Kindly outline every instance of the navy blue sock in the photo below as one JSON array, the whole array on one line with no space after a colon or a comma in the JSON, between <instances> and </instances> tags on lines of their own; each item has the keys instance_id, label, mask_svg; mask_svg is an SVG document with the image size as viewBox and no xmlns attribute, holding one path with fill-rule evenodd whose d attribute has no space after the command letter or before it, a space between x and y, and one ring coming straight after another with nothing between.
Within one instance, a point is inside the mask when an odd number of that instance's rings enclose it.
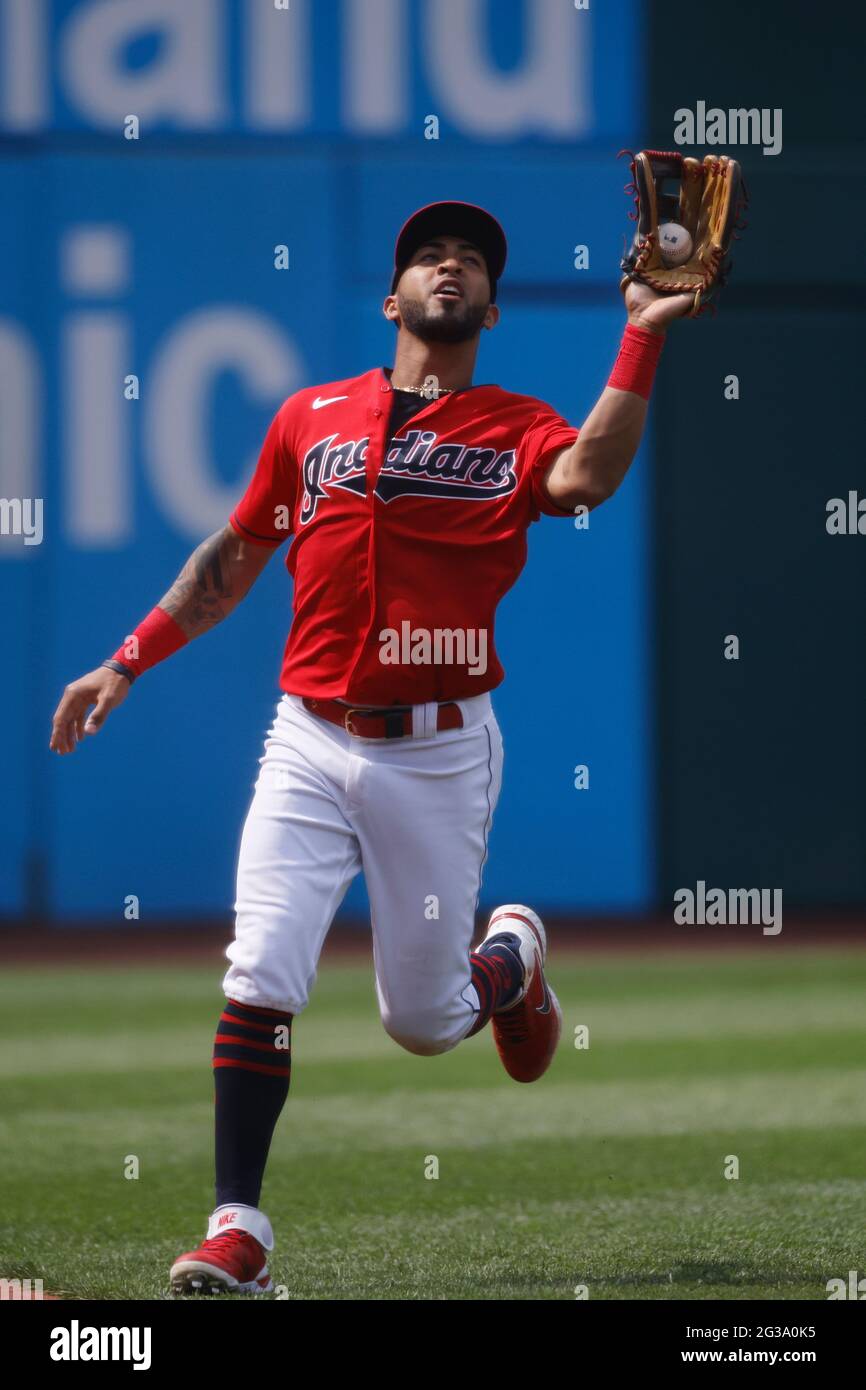
<instances>
[{"instance_id":1,"label":"navy blue sock","mask_svg":"<svg viewBox=\"0 0 866 1390\"><path fill-rule=\"evenodd\" d=\"M291 1063L291 1014L228 1000L219 1021L214 1046L216 1206L239 1203L257 1207L272 1135L289 1091Z\"/></svg>"},{"instance_id":2,"label":"navy blue sock","mask_svg":"<svg viewBox=\"0 0 866 1390\"><path fill-rule=\"evenodd\" d=\"M479 998L480 1010L467 1036L472 1036L485 1026L494 1012L506 1006L522 986L524 979L524 967L519 954L520 940L515 934L503 931L482 944L477 951L470 953L471 979Z\"/></svg>"}]
</instances>

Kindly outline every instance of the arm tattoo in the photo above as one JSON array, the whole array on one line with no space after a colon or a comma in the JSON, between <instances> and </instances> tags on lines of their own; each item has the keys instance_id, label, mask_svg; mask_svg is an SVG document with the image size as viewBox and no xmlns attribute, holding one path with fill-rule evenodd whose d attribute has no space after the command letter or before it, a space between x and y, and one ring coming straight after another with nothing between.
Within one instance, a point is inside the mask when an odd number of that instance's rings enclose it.
<instances>
[{"instance_id":1,"label":"arm tattoo","mask_svg":"<svg viewBox=\"0 0 866 1390\"><path fill-rule=\"evenodd\" d=\"M221 621L233 609L230 558L236 539L233 529L227 526L204 541L190 557L174 584L160 602L159 606L173 617L190 638L195 636Z\"/></svg>"}]
</instances>

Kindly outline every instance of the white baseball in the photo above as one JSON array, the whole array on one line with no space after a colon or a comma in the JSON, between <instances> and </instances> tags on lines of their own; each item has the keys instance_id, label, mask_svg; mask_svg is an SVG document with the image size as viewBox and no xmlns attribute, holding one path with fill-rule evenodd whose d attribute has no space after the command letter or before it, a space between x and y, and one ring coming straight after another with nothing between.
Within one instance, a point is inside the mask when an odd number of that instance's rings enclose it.
<instances>
[{"instance_id":1,"label":"white baseball","mask_svg":"<svg viewBox=\"0 0 866 1390\"><path fill-rule=\"evenodd\" d=\"M681 265L688 261L691 256L693 248L693 242L688 230L679 224L671 221L659 225L659 247L662 258L666 266L672 267Z\"/></svg>"}]
</instances>

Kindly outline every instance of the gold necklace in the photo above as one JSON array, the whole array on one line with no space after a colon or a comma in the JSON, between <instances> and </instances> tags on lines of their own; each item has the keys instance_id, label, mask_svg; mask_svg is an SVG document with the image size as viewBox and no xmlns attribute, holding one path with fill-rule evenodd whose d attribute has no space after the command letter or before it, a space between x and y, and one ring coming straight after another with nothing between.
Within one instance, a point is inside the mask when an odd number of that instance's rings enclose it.
<instances>
[{"instance_id":1,"label":"gold necklace","mask_svg":"<svg viewBox=\"0 0 866 1390\"><path fill-rule=\"evenodd\" d=\"M397 387L392 385L392 390L397 390L427 396L433 399L442 394L448 394L453 393L454 388L407 387Z\"/></svg>"}]
</instances>

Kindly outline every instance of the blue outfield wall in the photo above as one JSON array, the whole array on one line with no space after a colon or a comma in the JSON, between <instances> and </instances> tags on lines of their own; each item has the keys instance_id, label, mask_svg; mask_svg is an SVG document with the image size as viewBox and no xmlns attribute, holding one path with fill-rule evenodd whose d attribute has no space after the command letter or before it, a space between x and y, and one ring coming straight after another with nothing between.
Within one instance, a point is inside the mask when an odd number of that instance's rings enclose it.
<instances>
[{"instance_id":1,"label":"blue outfield wall","mask_svg":"<svg viewBox=\"0 0 866 1390\"><path fill-rule=\"evenodd\" d=\"M415 31L430 19L423 5L402 6L414 63L428 75L411 97L423 117L438 92L444 137L435 143L410 133L414 104L371 142L367 116L351 120L326 97L329 25L339 24L344 64L351 5L303 6L315 59L308 113L290 139L251 120L242 100L244 69L231 57L220 119L163 114L157 138L126 142L107 133L109 118L74 105L69 70L81 39L63 25L97 22L97 7L57 5L50 34L62 58L44 110L41 143L0 142L0 254L0 495L44 498L44 540L37 547L0 539L4 653L13 676L1 689L7 750L0 828L0 913L46 913L60 922L122 918L125 897L139 897L142 921L226 911L233 902L235 858L265 732L279 695L277 677L291 608L283 549L229 621L141 679L101 734L68 759L47 752L50 717L64 684L97 664L158 600L198 541L221 525L246 484L273 410L293 390L391 363L395 333L381 315L397 228L416 206L445 196L481 202L502 218L512 247L497 330L483 334L475 379L540 396L578 425L604 385L624 321L615 269L628 211L615 151L634 138L635 95L629 46L611 44L608 24L575 13L575 72L584 74L572 132L546 133L531 111L507 136L482 138L446 83ZM548 912L637 910L652 903L655 877L651 808L651 554L646 447L619 493L579 531L570 520L544 518L531 529L527 569L501 607L496 640L508 677L494 697L507 748L504 786L492 834L481 903L524 897ZM497 64L515 64L521 5L511 5L512 26L487 25ZM159 61L160 47L142 35L127 52L128 79ZM20 134L24 117L9 95L7 62L0 91L2 127ZM246 6L227 6L233 25L253 24ZM574 269L573 247L589 245L589 269ZM274 246L289 247L290 270L274 269ZM576 765L589 766L589 789L574 789ZM124 399L124 379L138 376L140 399ZM360 883L345 900L348 911L364 908Z\"/></svg>"}]
</instances>

